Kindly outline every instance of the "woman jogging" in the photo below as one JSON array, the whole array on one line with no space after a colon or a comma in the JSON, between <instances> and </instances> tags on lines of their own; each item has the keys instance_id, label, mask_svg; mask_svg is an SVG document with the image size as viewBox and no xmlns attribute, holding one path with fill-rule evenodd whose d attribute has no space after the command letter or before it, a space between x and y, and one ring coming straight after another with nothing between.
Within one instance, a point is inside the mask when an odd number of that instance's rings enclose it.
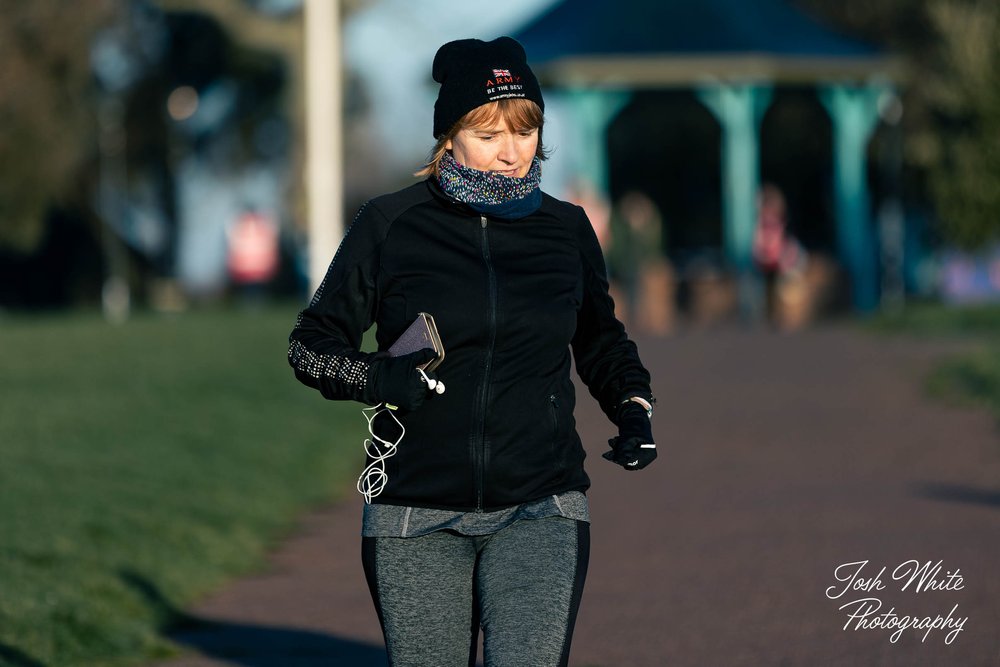
<instances>
[{"instance_id":1,"label":"woman jogging","mask_svg":"<svg viewBox=\"0 0 1000 667\"><path fill-rule=\"evenodd\" d=\"M604 457L628 470L642 469L657 457L650 424L653 400L649 375L614 312L598 241L582 209L544 194L540 187L544 101L520 43L503 36L488 42L468 38L443 45L433 61L433 78L441 85L434 109L435 148L417 184L370 201L358 212L310 305L302 311L290 337L289 360L298 378L332 400L355 400L378 408L367 410L373 437L368 456L376 475L361 482L369 501L364 508L362 559L392 665L474 666L479 629L483 629L485 665L566 666L589 557L588 479L581 440L575 428L571 352L581 379L618 431ZM446 354L433 373L422 369L437 356L429 349L393 357L387 351L422 312L434 317ZM360 353L361 336L375 323L379 353Z\"/></svg>"}]
</instances>

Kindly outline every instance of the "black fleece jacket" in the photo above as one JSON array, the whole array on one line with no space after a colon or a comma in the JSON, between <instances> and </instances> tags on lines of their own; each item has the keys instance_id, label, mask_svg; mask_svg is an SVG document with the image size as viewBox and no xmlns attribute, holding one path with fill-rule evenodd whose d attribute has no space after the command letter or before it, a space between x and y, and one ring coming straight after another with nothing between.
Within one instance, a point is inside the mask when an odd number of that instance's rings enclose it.
<instances>
[{"instance_id":1,"label":"black fleece jacket","mask_svg":"<svg viewBox=\"0 0 1000 667\"><path fill-rule=\"evenodd\" d=\"M570 490L585 490L590 482L583 468L584 451L575 428L570 347L580 376L609 418L614 421L619 405L633 395L650 398L649 375L612 309L602 254L591 225L581 208L545 195L538 211L517 220L490 219L447 197L431 178L398 192L371 200L358 212L310 305L302 311L290 336L288 359L298 379L330 399L349 399L371 404L379 402L368 379L375 354L359 352L363 333L375 322L378 350L386 350L422 311L434 316L447 354L435 373L448 386L445 395L431 394L419 410L398 416L407 430L395 456L387 460L388 484L376 502L467 511L491 511Z\"/></svg>"}]
</instances>

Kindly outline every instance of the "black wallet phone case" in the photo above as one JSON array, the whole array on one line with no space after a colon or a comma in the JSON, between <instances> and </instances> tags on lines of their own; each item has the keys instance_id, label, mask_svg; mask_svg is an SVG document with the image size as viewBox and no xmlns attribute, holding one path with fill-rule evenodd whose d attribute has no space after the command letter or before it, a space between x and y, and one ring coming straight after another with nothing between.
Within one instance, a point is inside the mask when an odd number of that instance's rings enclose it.
<instances>
[{"instance_id":1,"label":"black wallet phone case","mask_svg":"<svg viewBox=\"0 0 1000 667\"><path fill-rule=\"evenodd\" d=\"M430 314L421 312L414 321L394 343L388 350L391 356L402 356L426 348L433 349L438 356L420 367L427 372L432 371L444 360L445 352L433 318Z\"/></svg>"}]
</instances>

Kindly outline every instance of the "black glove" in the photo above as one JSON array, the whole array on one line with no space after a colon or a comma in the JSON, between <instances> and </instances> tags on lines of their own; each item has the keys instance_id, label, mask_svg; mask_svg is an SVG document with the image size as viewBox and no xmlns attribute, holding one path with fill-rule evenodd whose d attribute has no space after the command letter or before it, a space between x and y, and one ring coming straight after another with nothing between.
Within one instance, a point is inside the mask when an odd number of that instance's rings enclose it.
<instances>
[{"instance_id":1,"label":"black glove","mask_svg":"<svg viewBox=\"0 0 1000 667\"><path fill-rule=\"evenodd\" d=\"M657 458L657 452L652 435L650 419L645 408L633 401L628 401L620 407L615 421L619 428L619 435L608 440L611 451L603 453L603 457L621 466L627 470L640 470Z\"/></svg>"},{"instance_id":2,"label":"black glove","mask_svg":"<svg viewBox=\"0 0 1000 667\"><path fill-rule=\"evenodd\" d=\"M418 409L423 403L428 391L428 385L417 368L436 358L436 354L432 349L426 348L400 357L392 357L385 353L376 357L371 364L369 378L375 397L380 401L408 412ZM432 373L425 373L429 379L436 379Z\"/></svg>"}]
</instances>

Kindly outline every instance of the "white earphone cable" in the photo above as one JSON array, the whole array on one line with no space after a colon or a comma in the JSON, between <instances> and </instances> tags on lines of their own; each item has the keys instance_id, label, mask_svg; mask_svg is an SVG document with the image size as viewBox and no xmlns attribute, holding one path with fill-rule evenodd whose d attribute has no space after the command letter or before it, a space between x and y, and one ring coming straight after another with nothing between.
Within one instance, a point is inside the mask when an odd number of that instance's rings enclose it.
<instances>
[{"instance_id":1,"label":"white earphone cable","mask_svg":"<svg viewBox=\"0 0 1000 667\"><path fill-rule=\"evenodd\" d=\"M396 453L397 448L405 433L405 428L394 413L396 408L385 402L375 406L362 409L362 413L368 424L368 429L371 437L364 441L365 452L372 461L364 469L358 479L356 487L368 504L383 491L388 481L385 461ZM377 416L386 413L396 422L400 432L395 442L391 442L375 434L372 424ZM422 381L427 384L429 390L434 391L439 395L445 392L444 382L429 377L422 369L417 369Z\"/></svg>"},{"instance_id":2,"label":"white earphone cable","mask_svg":"<svg viewBox=\"0 0 1000 667\"><path fill-rule=\"evenodd\" d=\"M394 409L390 408L383 403L375 406L362 409L362 413L366 419L371 437L364 441L365 452L372 460L362 472L357 481L357 489L364 497L367 503L371 503L373 498L377 496L383 491L388 480L385 465L385 461L396 453L396 449L405 434L405 429L394 413ZM400 433L395 442L391 442L380 437L374 433L372 423L377 416L384 413L388 414L399 427Z\"/></svg>"}]
</instances>

